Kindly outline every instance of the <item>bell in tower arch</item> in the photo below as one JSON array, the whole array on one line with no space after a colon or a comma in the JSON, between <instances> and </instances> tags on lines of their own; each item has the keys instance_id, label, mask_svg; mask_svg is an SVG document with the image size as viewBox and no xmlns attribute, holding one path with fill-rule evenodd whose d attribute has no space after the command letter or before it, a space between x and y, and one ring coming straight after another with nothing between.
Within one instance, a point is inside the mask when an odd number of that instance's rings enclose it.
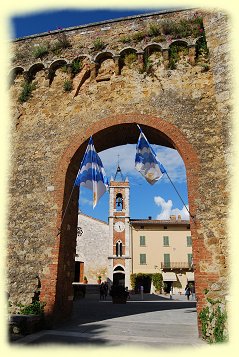
<instances>
[{"instance_id":1,"label":"bell in tower arch","mask_svg":"<svg viewBox=\"0 0 239 357\"><path fill-rule=\"evenodd\" d=\"M119 192L116 196L116 210L118 211L122 211L123 207L123 200L121 192L120 194Z\"/></svg>"}]
</instances>

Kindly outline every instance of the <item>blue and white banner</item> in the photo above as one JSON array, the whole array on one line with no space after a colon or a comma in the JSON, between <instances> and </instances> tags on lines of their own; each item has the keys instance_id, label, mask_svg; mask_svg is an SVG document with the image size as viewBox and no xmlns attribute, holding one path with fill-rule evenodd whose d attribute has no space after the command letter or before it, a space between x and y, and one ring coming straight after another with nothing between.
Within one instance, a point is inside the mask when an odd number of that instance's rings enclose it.
<instances>
[{"instance_id":1,"label":"blue and white banner","mask_svg":"<svg viewBox=\"0 0 239 357\"><path fill-rule=\"evenodd\" d=\"M92 137L91 136L87 147L79 170L74 184L76 186L80 186L85 187L93 191L93 208L95 207L100 198L107 190L109 185L107 177L101 160L96 151L94 146Z\"/></svg>"},{"instance_id":2,"label":"blue and white banner","mask_svg":"<svg viewBox=\"0 0 239 357\"><path fill-rule=\"evenodd\" d=\"M157 158L156 154L153 149L150 145L147 139L141 129L138 124L138 126L140 130L140 135L136 146L135 167L151 185L152 185L158 181L166 171L162 164L161 164Z\"/></svg>"}]
</instances>

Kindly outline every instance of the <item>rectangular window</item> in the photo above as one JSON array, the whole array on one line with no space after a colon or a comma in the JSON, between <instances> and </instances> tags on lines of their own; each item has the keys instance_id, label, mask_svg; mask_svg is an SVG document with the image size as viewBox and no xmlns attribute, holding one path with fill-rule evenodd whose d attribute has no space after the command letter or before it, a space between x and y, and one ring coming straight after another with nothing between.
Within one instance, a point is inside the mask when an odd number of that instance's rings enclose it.
<instances>
[{"instance_id":1,"label":"rectangular window","mask_svg":"<svg viewBox=\"0 0 239 357\"><path fill-rule=\"evenodd\" d=\"M146 264L146 254L140 254L140 265Z\"/></svg>"},{"instance_id":2,"label":"rectangular window","mask_svg":"<svg viewBox=\"0 0 239 357\"><path fill-rule=\"evenodd\" d=\"M140 236L140 246L145 246L145 236Z\"/></svg>"},{"instance_id":3,"label":"rectangular window","mask_svg":"<svg viewBox=\"0 0 239 357\"><path fill-rule=\"evenodd\" d=\"M170 268L170 254L164 254L164 267L166 268Z\"/></svg>"},{"instance_id":4,"label":"rectangular window","mask_svg":"<svg viewBox=\"0 0 239 357\"><path fill-rule=\"evenodd\" d=\"M188 258L188 264L190 268L192 264L192 254L187 254Z\"/></svg>"},{"instance_id":5,"label":"rectangular window","mask_svg":"<svg viewBox=\"0 0 239 357\"><path fill-rule=\"evenodd\" d=\"M163 236L163 246L169 246L169 237L167 236Z\"/></svg>"},{"instance_id":6,"label":"rectangular window","mask_svg":"<svg viewBox=\"0 0 239 357\"><path fill-rule=\"evenodd\" d=\"M191 236L187 236L187 247L191 247L192 245L192 240Z\"/></svg>"}]
</instances>

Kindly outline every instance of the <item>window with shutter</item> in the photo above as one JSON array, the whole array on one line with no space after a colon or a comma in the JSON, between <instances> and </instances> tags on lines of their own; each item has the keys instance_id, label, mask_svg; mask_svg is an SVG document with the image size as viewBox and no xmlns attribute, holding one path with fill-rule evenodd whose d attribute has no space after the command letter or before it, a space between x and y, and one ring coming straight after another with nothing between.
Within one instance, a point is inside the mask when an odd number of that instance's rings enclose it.
<instances>
[{"instance_id":1,"label":"window with shutter","mask_svg":"<svg viewBox=\"0 0 239 357\"><path fill-rule=\"evenodd\" d=\"M192 254L187 254L188 258L188 264L190 268L192 264Z\"/></svg>"},{"instance_id":2,"label":"window with shutter","mask_svg":"<svg viewBox=\"0 0 239 357\"><path fill-rule=\"evenodd\" d=\"M192 246L192 240L191 236L187 236L187 246L190 247Z\"/></svg>"},{"instance_id":3,"label":"window with shutter","mask_svg":"<svg viewBox=\"0 0 239 357\"><path fill-rule=\"evenodd\" d=\"M170 254L164 254L164 267L166 268L170 268Z\"/></svg>"},{"instance_id":4,"label":"window with shutter","mask_svg":"<svg viewBox=\"0 0 239 357\"><path fill-rule=\"evenodd\" d=\"M163 246L169 246L169 237L167 236L163 236Z\"/></svg>"},{"instance_id":5,"label":"window with shutter","mask_svg":"<svg viewBox=\"0 0 239 357\"><path fill-rule=\"evenodd\" d=\"M140 246L145 246L145 236L140 236Z\"/></svg>"},{"instance_id":6,"label":"window with shutter","mask_svg":"<svg viewBox=\"0 0 239 357\"><path fill-rule=\"evenodd\" d=\"M140 265L146 264L146 254L140 254Z\"/></svg>"}]
</instances>

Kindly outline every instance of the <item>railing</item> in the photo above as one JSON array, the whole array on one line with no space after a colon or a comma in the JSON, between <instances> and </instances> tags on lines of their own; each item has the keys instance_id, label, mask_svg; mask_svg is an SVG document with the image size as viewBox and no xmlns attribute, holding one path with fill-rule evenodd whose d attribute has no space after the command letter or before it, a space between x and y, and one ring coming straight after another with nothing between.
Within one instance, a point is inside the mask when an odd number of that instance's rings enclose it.
<instances>
[{"instance_id":1,"label":"railing","mask_svg":"<svg viewBox=\"0 0 239 357\"><path fill-rule=\"evenodd\" d=\"M193 265L191 263L185 262L161 262L161 267L162 269L166 268L177 269L189 269L193 268Z\"/></svg>"}]
</instances>

